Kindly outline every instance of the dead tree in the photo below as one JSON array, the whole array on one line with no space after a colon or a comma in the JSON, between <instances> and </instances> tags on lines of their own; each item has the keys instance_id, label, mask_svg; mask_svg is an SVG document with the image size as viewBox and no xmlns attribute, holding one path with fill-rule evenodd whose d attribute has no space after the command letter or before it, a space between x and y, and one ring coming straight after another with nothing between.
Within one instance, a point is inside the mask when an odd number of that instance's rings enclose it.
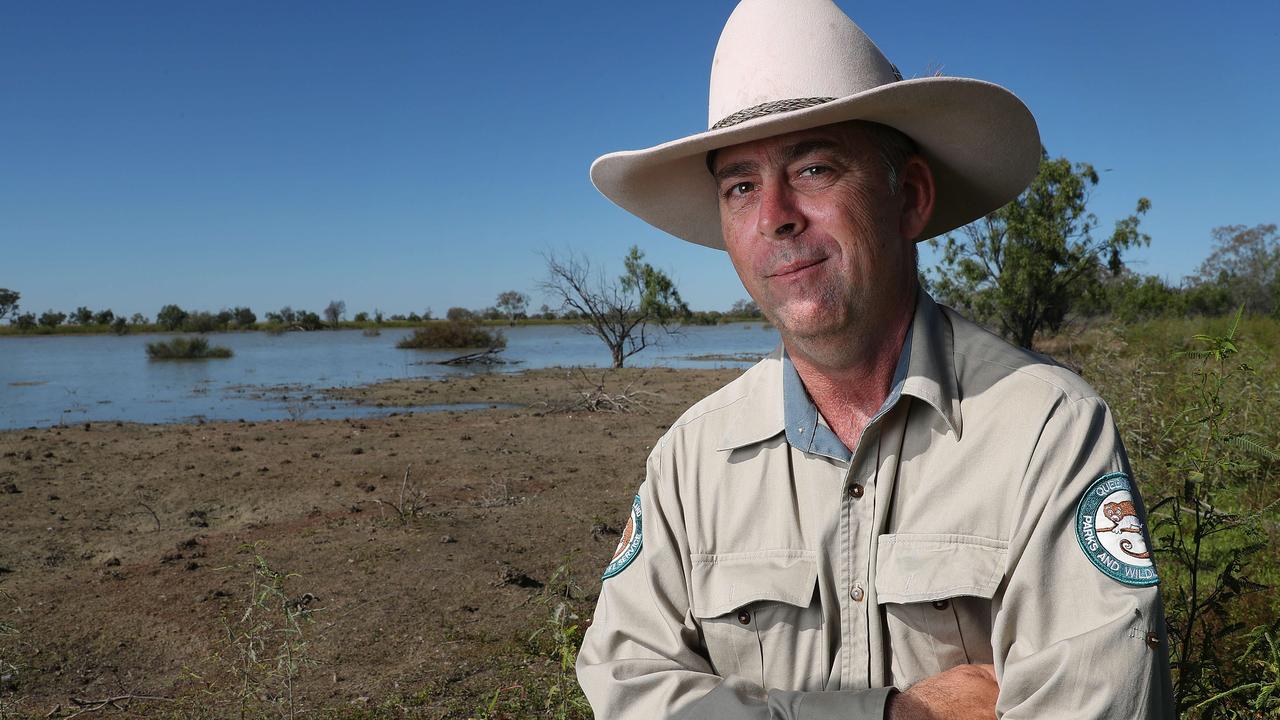
<instances>
[{"instance_id":1,"label":"dead tree","mask_svg":"<svg viewBox=\"0 0 1280 720\"><path fill-rule=\"evenodd\" d=\"M643 253L634 245L625 259L625 273L615 281L607 282L601 272L593 273L588 259L571 254L563 260L552 254L545 255L549 278L540 284L541 290L561 302L562 309L578 317L579 329L602 340L610 350L613 368L622 368L625 360L652 344L655 338L650 331L651 325L669 333L690 313L670 278L663 272L642 261Z\"/></svg>"}]
</instances>

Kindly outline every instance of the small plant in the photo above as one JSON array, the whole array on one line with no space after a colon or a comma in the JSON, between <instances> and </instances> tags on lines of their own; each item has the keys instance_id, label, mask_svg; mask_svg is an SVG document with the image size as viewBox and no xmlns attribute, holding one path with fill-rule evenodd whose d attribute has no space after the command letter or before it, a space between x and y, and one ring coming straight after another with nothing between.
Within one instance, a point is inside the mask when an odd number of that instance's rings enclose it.
<instances>
[{"instance_id":1,"label":"small plant","mask_svg":"<svg viewBox=\"0 0 1280 720\"><path fill-rule=\"evenodd\" d=\"M309 593L291 599L285 586L299 575L280 571L270 566L263 554L264 546L260 543L241 545L241 551L250 554L248 562L233 569L246 574L244 604L237 617L223 616L224 650L215 659L235 681L230 691L238 708L240 718L265 716L267 712L292 720L301 714L296 688L298 680L304 671L317 663L310 655L310 642L305 628L312 622L314 596Z\"/></svg>"},{"instance_id":2,"label":"small plant","mask_svg":"<svg viewBox=\"0 0 1280 720\"><path fill-rule=\"evenodd\" d=\"M20 632L4 615L0 615L0 717L7 717L7 713L16 706L17 699L8 696L15 694L19 686L21 669L17 663L17 640ZM11 595L0 589L0 608L4 608L6 616L8 612L8 606L12 605L15 613L20 611Z\"/></svg>"},{"instance_id":3,"label":"small plant","mask_svg":"<svg viewBox=\"0 0 1280 720\"><path fill-rule=\"evenodd\" d=\"M1257 402L1252 366L1239 361L1240 340L1237 336L1240 312L1224 335L1195 335L1196 348L1175 353L1175 359L1191 364L1190 378L1178 388L1185 403L1156 442L1164 458L1167 494L1151 506L1152 532L1164 581L1175 701L1180 716L1193 718L1254 717L1249 706L1273 702L1277 672L1266 658L1276 653L1275 641L1264 626L1254 630L1254 636L1265 639L1246 644L1240 630L1253 626L1259 618L1248 610L1248 600L1265 587L1254 580L1251 564L1268 545L1261 521L1272 507L1248 508L1238 489L1265 480L1278 456L1261 442L1247 422L1247 406ZM1253 703L1244 698L1251 690L1258 693ZM1269 681L1254 674L1269 674Z\"/></svg>"},{"instance_id":4,"label":"small plant","mask_svg":"<svg viewBox=\"0 0 1280 720\"><path fill-rule=\"evenodd\" d=\"M545 689L544 716L561 720L591 717L591 709L576 679L575 662L582 643L582 630L577 622L580 618L575 607L582 598L583 590L576 582L571 571L572 555L562 561L546 584L539 602L549 609L549 614L543 626L530 635L530 643L551 661L553 668L551 678Z\"/></svg>"},{"instance_id":5,"label":"small plant","mask_svg":"<svg viewBox=\"0 0 1280 720\"><path fill-rule=\"evenodd\" d=\"M219 358L230 358L233 353L229 348L218 346L210 346L207 339L198 337L192 338L178 337L165 342L153 342L147 344L146 351L149 358L154 360Z\"/></svg>"},{"instance_id":6,"label":"small plant","mask_svg":"<svg viewBox=\"0 0 1280 720\"><path fill-rule=\"evenodd\" d=\"M434 323L414 330L413 334L399 341L395 347L405 349L501 348L506 346L506 340L502 332L482 327L475 319L463 318Z\"/></svg>"},{"instance_id":7,"label":"small plant","mask_svg":"<svg viewBox=\"0 0 1280 720\"><path fill-rule=\"evenodd\" d=\"M376 500L380 507L389 506L394 510L401 525L406 525L411 519L421 516L426 510L427 491L415 482L410 482L410 473L412 465L408 465L404 473L397 500Z\"/></svg>"}]
</instances>

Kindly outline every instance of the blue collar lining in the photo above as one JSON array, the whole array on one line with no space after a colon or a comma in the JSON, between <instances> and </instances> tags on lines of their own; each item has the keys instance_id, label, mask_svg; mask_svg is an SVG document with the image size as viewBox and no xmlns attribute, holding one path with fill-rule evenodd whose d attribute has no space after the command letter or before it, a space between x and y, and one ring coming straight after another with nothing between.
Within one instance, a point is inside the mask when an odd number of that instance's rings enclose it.
<instances>
[{"instance_id":1,"label":"blue collar lining","mask_svg":"<svg viewBox=\"0 0 1280 720\"><path fill-rule=\"evenodd\" d=\"M819 455L847 463L853 454L826 423L821 421L818 409L809 396L785 349L782 354L784 422L786 438L789 445L806 453ZM900 398L910 363L913 327L909 327L896 367L889 395L868 425L873 424L893 407Z\"/></svg>"}]
</instances>

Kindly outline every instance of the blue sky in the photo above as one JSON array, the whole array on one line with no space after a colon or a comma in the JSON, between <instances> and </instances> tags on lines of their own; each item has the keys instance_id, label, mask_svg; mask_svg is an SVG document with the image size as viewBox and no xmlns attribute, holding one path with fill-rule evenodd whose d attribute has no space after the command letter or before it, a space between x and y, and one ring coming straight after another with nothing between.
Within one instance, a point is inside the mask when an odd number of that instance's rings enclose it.
<instances>
[{"instance_id":1,"label":"blue sky","mask_svg":"<svg viewBox=\"0 0 1280 720\"><path fill-rule=\"evenodd\" d=\"M245 303L261 313L287 304L319 310L331 299L344 299L351 312L379 308L388 313L488 306L507 288L536 294L544 251L577 251L616 272L627 247L638 243L652 263L670 272L693 308L722 310L745 295L723 253L680 242L625 214L595 192L586 175L592 158L615 149L643 148L705 127L707 72L720 27L734 4L726 0L683 2L18 2L0 1L0 286L20 290L26 310L90 308L153 315L165 302L208 311ZM1178 281L1205 257L1213 226L1280 221L1280 112L1280 4L1272 2L1117 2L840 3L907 75L941 71L998 82L1017 93L1036 114L1048 151L1105 169L1091 205L1106 229L1142 196L1154 203L1143 224L1153 247L1130 255L1136 269Z\"/></svg>"}]
</instances>

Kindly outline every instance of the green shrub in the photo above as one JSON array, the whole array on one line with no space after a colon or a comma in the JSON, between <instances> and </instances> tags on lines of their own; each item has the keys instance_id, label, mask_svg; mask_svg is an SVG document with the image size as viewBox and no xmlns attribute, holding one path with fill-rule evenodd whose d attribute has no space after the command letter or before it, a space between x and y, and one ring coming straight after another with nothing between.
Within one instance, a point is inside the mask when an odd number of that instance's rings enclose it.
<instances>
[{"instance_id":1,"label":"green shrub","mask_svg":"<svg viewBox=\"0 0 1280 720\"><path fill-rule=\"evenodd\" d=\"M499 348L506 347L506 340L501 332L482 327L475 320L451 320L444 322L436 322L415 330L413 334L396 343L398 348L411 349Z\"/></svg>"},{"instance_id":2,"label":"green shrub","mask_svg":"<svg viewBox=\"0 0 1280 720\"><path fill-rule=\"evenodd\" d=\"M205 338L192 338L178 337L165 342L155 342L147 344L146 351L149 358L154 360L165 359L227 358L232 356L232 352L229 348L218 346L211 347Z\"/></svg>"}]
</instances>

